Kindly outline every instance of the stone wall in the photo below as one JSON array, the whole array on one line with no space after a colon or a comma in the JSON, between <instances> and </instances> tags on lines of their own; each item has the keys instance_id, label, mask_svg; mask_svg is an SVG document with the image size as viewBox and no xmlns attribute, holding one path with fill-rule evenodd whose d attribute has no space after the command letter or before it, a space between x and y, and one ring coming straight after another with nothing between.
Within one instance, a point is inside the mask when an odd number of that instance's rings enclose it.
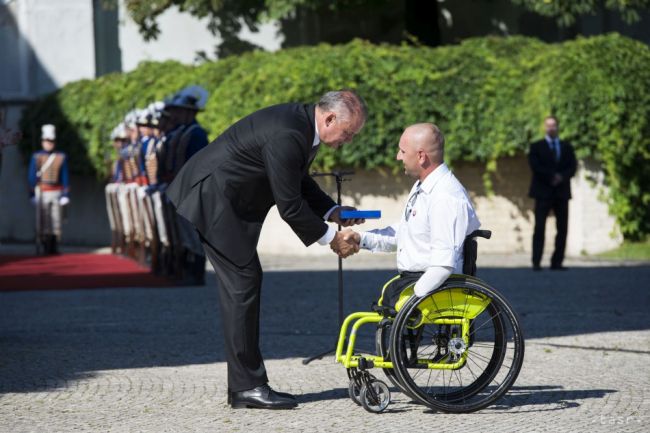
<instances>
[{"instance_id":1,"label":"stone wall","mask_svg":"<svg viewBox=\"0 0 650 433\"><path fill-rule=\"evenodd\" d=\"M486 172L481 163L458 163L453 166L453 171L466 188L473 200L483 228L493 230L492 240L480 240L480 251L505 253L514 252L530 252L534 222L534 201L527 196L531 176L525 155L499 159L497 173L493 178L493 195L487 195L482 178ZM603 175L596 164L581 162L579 171L572 181L573 198L570 202L569 234L567 244L567 255L593 254L615 248L623 241L620 235L615 235L615 219L608 214L607 204L598 198L604 190ZM384 226L398 220L403 211L412 182L403 173L393 174L389 172L376 171L372 172L359 172L343 185L343 203L363 209L382 209L382 220L369 220L362 228L370 229ZM323 254L328 248L317 245L305 248L274 209L269 214L261 236L259 250L263 253L286 254ZM555 232L555 220L552 216L547 220L546 241L546 252L552 249ZM331 178L317 178L323 189L335 197L336 185Z\"/></svg>"},{"instance_id":2,"label":"stone wall","mask_svg":"<svg viewBox=\"0 0 650 433\"><path fill-rule=\"evenodd\" d=\"M494 194L487 196L483 183L484 169L480 163L458 163L452 169L465 186L473 200L483 228L493 230L492 240L480 240L480 251L505 253L530 251L534 221L532 200L527 197L530 175L525 156L500 159L493 186ZM615 219L608 214L607 205L598 198L604 190L602 174L595 163L581 161L578 173L572 180L573 198L570 202L570 215L567 254L572 256L596 253L617 247L622 240L620 235L611 236L615 231ZM361 209L381 209L382 219L368 221L362 228L367 229L382 227L400 219L412 181L403 174L379 171L359 172L343 184L343 203L353 205ZM14 241L32 241L34 232L33 209L29 203L25 168L16 148L5 149L0 179L0 239ZM103 193L103 185L95 179L73 177L71 181L71 202L67 223L64 227L64 243L80 245L106 245L110 238ZM328 247L313 245L306 249L273 207L270 212L260 238L259 251L264 254L303 255L322 255L328 253ZM555 231L555 221L552 216L547 223L546 245L548 251L552 248ZM323 189L335 198L336 186L332 178L316 178Z\"/></svg>"}]
</instances>

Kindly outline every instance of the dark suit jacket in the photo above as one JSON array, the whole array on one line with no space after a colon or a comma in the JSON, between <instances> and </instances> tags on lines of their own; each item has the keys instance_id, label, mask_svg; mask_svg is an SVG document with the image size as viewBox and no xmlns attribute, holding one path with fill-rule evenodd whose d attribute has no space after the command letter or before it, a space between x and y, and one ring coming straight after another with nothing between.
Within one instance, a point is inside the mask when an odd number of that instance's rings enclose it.
<instances>
[{"instance_id":1,"label":"dark suit jacket","mask_svg":"<svg viewBox=\"0 0 650 433\"><path fill-rule=\"evenodd\" d=\"M183 167L167 190L167 195L179 214L189 220L210 244L236 264L242 266L250 262L254 256L263 221L272 206L277 205L280 214L305 245L311 245L326 233L327 226L322 217L336 203L322 191L308 173L315 130L314 121L315 105L281 104L257 111L235 123L210 144L195 154Z\"/></svg>"},{"instance_id":2,"label":"dark suit jacket","mask_svg":"<svg viewBox=\"0 0 650 433\"><path fill-rule=\"evenodd\" d=\"M529 164L533 174L529 192L529 197L537 199L563 199L567 200L571 198L570 178L574 176L577 168L577 163L573 148L569 142L560 140L560 158L558 162L546 139L542 139L531 144L528 156ZM559 173L564 180L559 184L554 187L551 183L554 173Z\"/></svg>"}]
</instances>

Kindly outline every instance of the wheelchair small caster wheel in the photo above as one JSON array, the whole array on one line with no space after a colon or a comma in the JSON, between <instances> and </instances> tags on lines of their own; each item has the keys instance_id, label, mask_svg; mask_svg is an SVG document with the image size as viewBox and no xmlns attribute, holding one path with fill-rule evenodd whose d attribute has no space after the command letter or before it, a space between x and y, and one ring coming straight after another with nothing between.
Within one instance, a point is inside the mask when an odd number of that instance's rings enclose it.
<instances>
[{"instance_id":1,"label":"wheelchair small caster wheel","mask_svg":"<svg viewBox=\"0 0 650 433\"><path fill-rule=\"evenodd\" d=\"M361 387L357 384L357 381L353 378L351 378L349 383L348 390L349 396L354 403L358 405L361 405L360 394Z\"/></svg>"},{"instance_id":2,"label":"wheelchair small caster wheel","mask_svg":"<svg viewBox=\"0 0 650 433\"><path fill-rule=\"evenodd\" d=\"M390 392L388 386L382 381L374 379L365 384L365 382L361 388L359 397L363 408L369 412L376 413L382 413L390 402Z\"/></svg>"},{"instance_id":3,"label":"wheelchair small caster wheel","mask_svg":"<svg viewBox=\"0 0 650 433\"><path fill-rule=\"evenodd\" d=\"M352 401L358 405L362 405L361 401L360 396L361 387L363 383L363 377L361 374L351 377L348 388L348 394ZM366 373L366 380L372 381L377 380L372 374Z\"/></svg>"}]
</instances>

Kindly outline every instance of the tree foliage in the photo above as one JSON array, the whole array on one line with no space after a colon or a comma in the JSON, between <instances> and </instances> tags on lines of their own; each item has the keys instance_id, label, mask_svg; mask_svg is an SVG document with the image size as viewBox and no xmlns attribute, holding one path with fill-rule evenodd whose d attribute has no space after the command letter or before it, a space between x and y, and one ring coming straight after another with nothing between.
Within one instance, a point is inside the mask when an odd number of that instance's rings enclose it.
<instances>
[{"instance_id":1,"label":"tree foliage","mask_svg":"<svg viewBox=\"0 0 650 433\"><path fill-rule=\"evenodd\" d=\"M157 22L159 15L169 8L174 6L199 18L208 18L208 28L215 34L219 34L224 40L221 50L228 54L228 46L232 45L244 23L251 31L256 31L258 25L266 20L286 18L294 14L298 8L307 8L315 10L329 9L333 10L364 6L370 10L380 6L384 0L125 0L128 13L138 25L141 33L148 39L157 37L160 31ZM640 18L639 11L650 9L650 0L509 0L515 4L521 6L528 10L547 17L555 18L560 26L570 26L581 15L594 14L601 10L609 10L618 12L626 23L637 22ZM433 17L423 17L430 21ZM104 0L115 2L116 0Z\"/></svg>"},{"instance_id":2,"label":"tree foliage","mask_svg":"<svg viewBox=\"0 0 650 433\"><path fill-rule=\"evenodd\" d=\"M637 22L640 18L639 12L650 8L650 0L542 0L510 0L514 3L522 6L529 10L544 16L555 18L560 26L570 26L575 22L576 18L582 15L595 14L598 10L602 8L620 13L623 20L628 23Z\"/></svg>"},{"instance_id":3,"label":"tree foliage","mask_svg":"<svg viewBox=\"0 0 650 433\"><path fill-rule=\"evenodd\" d=\"M70 152L72 168L78 172L104 174L106 152L110 151L109 132L128 109L163 97L192 82L205 86L210 92L207 108L198 118L213 138L242 116L268 105L290 101L315 102L324 91L345 87L354 88L368 101L370 116L364 129L354 142L335 152L324 148L315 163L322 169L345 166L367 169L398 170L399 164L395 159L395 146L404 127L414 122L433 121L447 134L446 158L451 162L461 160L484 161L488 168L488 175L497 171L497 158L525 152L530 141L541 136L542 119L551 112L561 119L562 137L572 141L580 158L590 157L602 163L610 190L609 203L623 233L630 239L650 233L650 65L650 50L647 45L613 34L549 45L527 37L469 39L458 46L430 47L376 45L357 40L340 46L325 45L284 50L274 53L254 52L192 67L172 62L144 64L131 73L107 75L96 80L75 82L31 105L24 115L25 144L30 143L31 126L51 122L59 126L60 145Z\"/></svg>"}]
</instances>

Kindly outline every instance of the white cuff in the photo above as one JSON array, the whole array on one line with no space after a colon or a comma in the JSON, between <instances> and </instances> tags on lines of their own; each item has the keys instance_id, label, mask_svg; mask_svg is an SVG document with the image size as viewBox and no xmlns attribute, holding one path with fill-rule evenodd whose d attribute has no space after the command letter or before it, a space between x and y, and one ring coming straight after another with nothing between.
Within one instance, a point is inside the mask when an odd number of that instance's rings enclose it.
<instances>
[{"instance_id":1,"label":"white cuff","mask_svg":"<svg viewBox=\"0 0 650 433\"><path fill-rule=\"evenodd\" d=\"M339 207L340 207L339 205L335 205L327 211L325 215L323 217L324 221L328 221L329 218L333 212L333 211Z\"/></svg>"},{"instance_id":2,"label":"white cuff","mask_svg":"<svg viewBox=\"0 0 650 433\"><path fill-rule=\"evenodd\" d=\"M321 245L327 245L334 239L336 232L336 231L332 226L328 225L328 229L326 233L316 242Z\"/></svg>"},{"instance_id":3,"label":"white cuff","mask_svg":"<svg viewBox=\"0 0 650 433\"><path fill-rule=\"evenodd\" d=\"M370 238L367 234L366 232L361 232L360 235L360 245L359 243L360 248L361 248L373 251L373 246L371 245Z\"/></svg>"}]
</instances>

